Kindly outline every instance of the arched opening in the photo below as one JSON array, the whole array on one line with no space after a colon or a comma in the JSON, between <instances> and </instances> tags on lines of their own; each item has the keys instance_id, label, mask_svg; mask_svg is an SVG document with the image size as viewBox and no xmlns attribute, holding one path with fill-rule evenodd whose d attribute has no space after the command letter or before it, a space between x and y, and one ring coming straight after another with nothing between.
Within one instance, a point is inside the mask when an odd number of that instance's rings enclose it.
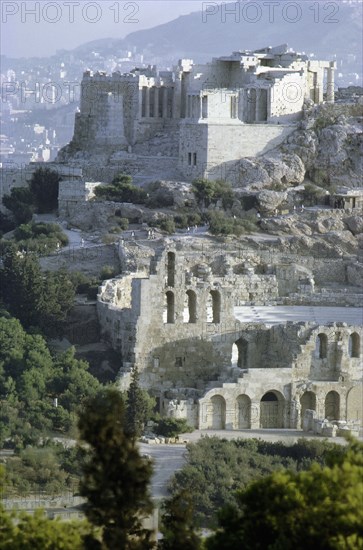
<instances>
[{"instance_id":1,"label":"arched opening","mask_svg":"<svg viewBox=\"0 0 363 550\"><path fill-rule=\"evenodd\" d=\"M175 300L174 293L170 291L169 290L166 294L166 323L174 323L175 321Z\"/></svg>"},{"instance_id":2,"label":"arched opening","mask_svg":"<svg viewBox=\"0 0 363 550\"><path fill-rule=\"evenodd\" d=\"M360 423L360 426L363 426L363 388L362 383L350 389L347 395L347 421L351 421L355 422Z\"/></svg>"},{"instance_id":3,"label":"arched opening","mask_svg":"<svg viewBox=\"0 0 363 550\"><path fill-rule=\"evenodd\" d=\"M283 396L280 392L276 391L269 391L261 398L260 407L260 427L265 429L278 428L283 428L284 401L285 401Z\"/></svg>"},{"instance_id":4,"label":"arched opening","mask_svg":"<svg viewBox=\"0 0 363 550\"><path fill-rule=\"evenodd\" d=\"M208 297L207 304L207 322L214 323L220 323L221 303L221 297L219 291L211 290Z\"/></svg>"},{"instance_id":5,"label":"arched opening","mask_svg":"<svg viewBox=\"0 0 363 550\"><path fill-rule=\"evenodd\" d=\"M359 358L360 356L360 337L358 333L354 332L355 333L350 334L348 344L348 352L350 357L355 358Z\"/></svg>"},{"instance_id":6,"label":"arched opening","mask_svg":"<svg viewBox=\"0 0 363 550\"><path fill-rule=\"evenodd\" d=\"M251 428L251 399L246 395L240 395L237 399L237 406L238 414L237 425L238 429L247 429Z\"/></svg>"},{"instance_id":7,"label":"arched opening","mask_svg":"<svg viewBox=\"0 0 363 550\"><path fill-rule=\"evenodd\" d=\"M301 412L301 426L303 426L303 420L305 413L306 410L316 410L316 397L315 393L310 391L306 391L300 398Z\"/></svg>"},{"instance_id":8,"label":"arched opening","mask_svg":"<svg viewBox=\"0 0 363 550\"><path fill-rule=\"evenodd\" d=\"M329 420L340 420L340 398L339 394L335 391L331 391L326 395L325 402L325 418Z\"/></svg>"},{"instance_id":9,"label":"arched opening","mask_svg":"<svg viewBox=\"0 0 363 550\"><path fill-rule=\"evenodd\" d=\"M192 290L188 290L186 293L186 309L185 322L190 323L196 323L197 319L197 304L196 293Z\"/></svg>"},{"instance_id":10,"label":"arched opening","mask_svg":"<svg viewBox=\"0 0 363 550\"><path fill-rule=\"evenodd\" d=\"M320 359L323 359L327 357L327 343L328 345L327 335L323 333L319 333L317 337L316 346L316 357Z\"/></svg>"},{"instance_id":11,"label":"arched opening","mask_svg":"<svg viewBox=\"0 0 363 550\"><path fill-rule=\"evenodd\" d=\"M173 252L168 252L167 255L167 286L172 287L176 286L175 285L175 253Z\"/></svg>"},{"instance_id":12,"label":"arched opening","mask_svg":"<svg viewBox=\"0 0 363 550\"><path fill-rule=\"evenodd\" d=\"M248 342L242 338L241 338L235 342L232 347L232 365L236 366L241 369L247 368L248 362Z\"/></svg>"},{"instance_id":13,"label":"arched opening","mask_svg":"<svg viewBox=\"0 0 363 550\"><path fill-rule=\"evenodd\" d=\"M212 409L211 428L216 430L220 430L225 429L226 407L225 399L221 395L216 395L211 398Z\"/></svg>"}]
</instances>

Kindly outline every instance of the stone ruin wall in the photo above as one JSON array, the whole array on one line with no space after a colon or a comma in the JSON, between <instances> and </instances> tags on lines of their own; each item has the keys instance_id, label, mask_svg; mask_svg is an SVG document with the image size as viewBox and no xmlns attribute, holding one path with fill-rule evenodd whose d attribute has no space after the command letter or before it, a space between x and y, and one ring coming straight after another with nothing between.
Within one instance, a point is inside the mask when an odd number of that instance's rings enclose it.
<instances>
[{"instance_id":1,"label":"stone ruin wall","mask_svg":"<svg viewBox=\"0 0 363 550\"><path fill-rule=\"evenodd\" d=\"M190 423L201 428L283 427L287 428L300 427L305 409L315 406L316 414L325 416L330 406L340 420L360 421L362 417L358 397L361 366L360 351L362 332L361 327L351 327L341 323L318 327L312 323L289 323L272 327L240 322L234 318L233 309L249 275L234 275L230 265L220 266L228 272L223 277L213 273L207 261L200 263L200 256L181 252L170 246L165 252L159 252L153 262L152 272L135 279L133 273L105 283L100 293L98 306L101 325L115 347L122 352L123 363L120 373L120 387L127 388L132 365L138 365L142 385L152 391L159 401L161 414L187 418ZM217 318L213 319L211 291L219 293ZM210 262L216 272L221 262L221 254ZM272 282L277 296L277 282L275 276L267 275L266 280ZM350 349L352 336L358 340L359 351ZM275 402L262 401L267 394L276 396ZM192 291L193 304L188 303L187 291ZM264 275L258 278L258 288L263 287ZM168 294L173 295L172 304L167 302ZM319 346L325 346L323 351L319 352Z\"/></svg>"}]
</instances>

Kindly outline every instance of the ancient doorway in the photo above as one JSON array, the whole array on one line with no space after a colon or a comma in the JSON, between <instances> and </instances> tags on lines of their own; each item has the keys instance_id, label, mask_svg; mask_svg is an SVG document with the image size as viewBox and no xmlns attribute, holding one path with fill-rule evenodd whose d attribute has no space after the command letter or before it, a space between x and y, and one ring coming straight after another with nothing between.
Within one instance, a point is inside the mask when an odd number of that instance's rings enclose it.
<instances>
[{"instance_id":1,"label":"ancient doorway","mask_svg":"<svg viewBox=\"0 0 363 550\"><path fill-rule=\"evenodd\" d=\"M184 322L189 323L196 323L197 321L197 302L196 293L192 290L188 290L186 293L186 297L184 309Z\"/></svg>"},{"instance_id":2,"label":"ancient doorway","mask_svg":"<svg viewBox=\"0 0 363 550\"><path fill-rule=\"evenodd\" d=\"M221 297L219 292L215 290L211 290L208 297L207 302L207 322L212 323L216 323L214 324L220 323L221 305Z\"/></svg>"},{"instance_id":3,"label":"ancient doorway","mask_svg":"<svg viewBox=\"0 0 363 550\"><path fill-rule=\"evenodd\" d=\"M325 418L329 420L339 420L340 416L340 398L339 394L335 391L331 391L326 395L325 402Z\"/></svg>"},{"instance_id":4,"label":"ancient doorway","mask_svg":"<svg viewBox=\"0 0 363 550\"><path fill-rule=\"evenodd\" d=\"M220 430L225 429L226 407L225 399L222 396L216 395L211 398L212 407L212 411L211 428L216 430Z\"/></svg>"},{"instance_id":5,"label":"ancient doorway","mask_svg":"<svg viewBox=\"0 0 363 550\"><path fill-rule=\"evenodd\" d=\"M306 410L316 410L316 397L315 393L310 391L306 391L300 398L301 412L301 426L303 426L303 420L305 413Z\"/></svg>"},{"instance_id":6,"label":"ancient doorway","mask_svg":"<svg viewBox=\"0 0 363 550\"><path fill-rule=\"evenodd\" d=\"M328 342L327 335L323 333L319 333L317 337L316 344L316 348L315 353L317 358L322 359L326 358L327 356L327 346Z\"/></svg>"},{"instance_id":7,"label":"ancient doorway","mask_svg":"<svg viewBox=\"0 0 363 550\"><path fill-rule=\"evenodd\" d=\"M347 421L351 421L356 422L363 426L363 388L361 384L359 384L349 390L347 397Z\"/></svg>"},{"instance_id":8,"label":"ancient doorway","mask_svg":"<svg viewBox=\"0 0 363 550\"><path fill-rule=\"evenodd\" d=\"M240 395L237 399L237 409L238 413L237 426L238 429L247 429L251 428L251 401L248 395Z\"/></svg>"},{"instance_id":9,"label":"ancient doorway","mask_svg":"<svg viewBox=\"0 0 363 550\"><path fill-rule=\"evenodd\" d=\"M169 290L166 294L166 323L174 323L175 321L175 300L174 293L170 291Z\"/></svg>"},{"instance_id":10,"label":"ancient doorway","mask_svg":"<svg viewBox=\"0 0 363 550\"><path fill-rule=\"evenodd\" d=\"M348 353L350 357L355 358L359 358L360 356L360 338L358 333L354 332L349 336L348 347Z\"/></svg>"},{"instance_id":11,"label":"ancient doorway","mask_svg":"<svg viewBox=\"0 0 363 550\"><path fill-rule=\"evenodd\" d=\"M265 394L262 398L260 404L260 427L265 429L278 428L283 428L283 421L284 399L281 393L276 391L270 391Z\"/></svg>"}]
</instances>

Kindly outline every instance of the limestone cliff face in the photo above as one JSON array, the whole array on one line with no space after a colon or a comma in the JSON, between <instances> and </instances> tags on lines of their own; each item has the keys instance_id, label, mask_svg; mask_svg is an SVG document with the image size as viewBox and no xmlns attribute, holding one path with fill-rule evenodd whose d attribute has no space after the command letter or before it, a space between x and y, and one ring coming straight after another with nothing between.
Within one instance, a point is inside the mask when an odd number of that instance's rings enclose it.
<instances>
[{"instance_id":1,"label":"limestone cliff face","mask_svg":"<svg viewBox=\"0 0 363 550\"><path fill-rule=\"evenodd\" d=\"M255 190L278 185L282 187L301 184L306 176L315 184L327 188L342 185L349 187L356 187L361 185L363 175L362 154L363 141L361 124L362 118L358 116L351 116L347 117L339 113L339 106L324 106L317 107L308 113L295 132L290 135L283 144L267 155L255 158L241 159L236 166L238 176L233 186Z\"/></svg>"}]
</instances>

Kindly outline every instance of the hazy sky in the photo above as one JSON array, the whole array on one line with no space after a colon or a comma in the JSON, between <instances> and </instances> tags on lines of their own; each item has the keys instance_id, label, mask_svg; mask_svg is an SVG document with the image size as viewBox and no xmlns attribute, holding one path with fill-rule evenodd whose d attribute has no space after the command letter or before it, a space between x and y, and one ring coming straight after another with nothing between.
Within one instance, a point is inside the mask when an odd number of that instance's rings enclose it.
<instances>
[{"instance_id":1,"label":"hazy sky","mask_svg":"<svg viewBox=\"0 0 363 550\"><path fill-rule=\"evenodd\" d=\"M134 31L151 27L171 20L181 15L202 9L203 0L139 0L135 1L101 0L96 1L84 0L44 0L40 1L0 0L1 12L1 54L13 57L47 56L54 54L57 49L71 49L85 42L99 38L116 37L121 38Z\"/></svg>"}]
</instances>

